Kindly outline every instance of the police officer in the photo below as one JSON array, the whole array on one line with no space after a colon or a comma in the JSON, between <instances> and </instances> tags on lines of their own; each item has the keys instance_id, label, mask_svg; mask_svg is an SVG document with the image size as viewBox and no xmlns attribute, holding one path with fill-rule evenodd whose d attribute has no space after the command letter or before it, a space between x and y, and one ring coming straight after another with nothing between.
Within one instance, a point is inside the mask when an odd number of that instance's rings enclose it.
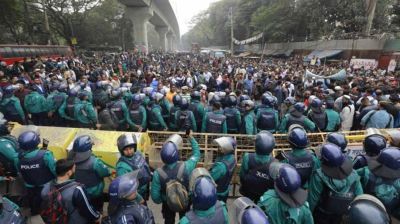
<instances>
[{"instance_id":1,"label":"police officer","mask_svg":"<svg viewBox=\"0 0 400 224\"><path fill-rule=\"evenodd\" d=\"M346 154L347 152L347 145L348 143L346 138L344 134L343 133L339 133L335 132L333 133L329 133L326 138L326 142L329 143L335 144L335 145L339 146L342 152L342 153Z\"/></svg>"},{"instance_id":2,"label":"police officer","mask_svg":"<svg viewBox=\"0 0 400 224\"><path fill-rule=\"evenodd\" d=\"M130 128L134 131L141 132L147 128L147 114L146 109L142 106L142 102L141 98L139 94L134 94L132 97L131 103L129 106L129 117L132 122L133 122L133 126Z\"/></svg>"},{"instance_id":3,"label":"police officer","mask_svg":"<svg viewBox=\"0 0 400 224\"><path fill-rule=\"evenodd\" d=\"M201 98L201 95L199 91L193 91L191 94L191 99L189 109L194 115L196 122L196 126L199 131L200 131L202 123L202 118L203 118L205 113L204 110L204 105L200 102Z\"/></svg>"},{"instance_id":4,"label":"police officer","mask_svg":"<svg viewBox=\"0 0 400 224\"><path fill-rule=\"evenodd\" d=\"M45 96L41 94L38 92L38 88L34 86L31 87L31 92L27 95L25 96L24 101L24 107L32 121L35 125L47 125L47 117L48 105Z\"/></svg>"},{"instance_id":5,"label":"police officer","mask_svg":"<svg viewBox=\"0 0 400 224\"><path fill-rule=\"evenodd\" d=\"M41 193L42 200L49 206L42 209L42 214L46 214L46 209L51 209L52 204L50 197L50 192L56 189L61 193L63 208L66 209L67 213L68 224L88 223L92 223L101 219L101 214L97 210L93 209L92 204L88 200L88 196L85 187L71 178L75 174L76 167L73 160L59 159L56 164L56 172L57 176L56 180L50 182L45 185Z\"/></svg>"},{"instance_id":6,"label":"police officer","mask_svg":"<svg viewBox=\"0 0 400 224\"><path fill-rule=\"evenodd\" d=\"M51 119L50 124L52 125L59 126L63 126L63 123L58 112L58 110L68 97L66 93L65 93L67 86L66 84L53 84L50 88L51 93L47 96L48 113L48 117Z\"/></svg>"},{"instance_id":7,"label":"police officer","mask_svg":"<svg viewBox=\"0 0 400 224\"><path fill-rule=\"evenodd\" d=\"M169 118L171 107L171 106L167 98L166 97L166 92L163 88L160 92L163 96L163 97L160 102L160 106L162 110L162 115L165 122L167 123L169 122Z\"/></svg>"},{"instance_id":8,"label":"police officer","mask_svg":"<svg viewBox=\"0 0 400 224\"><path fill-rule=\"evenodd\" d=\"M356 171L360 177L362 185L363 185L364 193L373 195L379 199L385 206L386 210L388 214L393 216L398 219L400 218L400 157L400 149L396 147L389 147L382 150L377 157L368 159L368 166L362 168Z\"/></svg>"},{"instance_id":9,"label":"police officer","mask_svg":"<svg viewBox=\"0 0 400 224\"><path fill-rule=\"evenodd\" d=\"M192 190L191 188L193 206L191 210L185 214L185 216L180 220L179 224L194 224L198 223L221 224L229 224L229 218L226 206L224 202L217 200L217 191L213 181L208 177L200 177L196 179Z\"/></svg>"},{"instance_id":10,"label":"police officer","mask_svg":"<svg viewBox=\"0 0 400 224\"><path fill-rule=\"evenodd\" d=\"M5 197L4 197L0 195L0 223L4 223L4 224L8 223L13 224L24 224L26 223L25 219L21 214L19 206L14 203Z\"/></svg>"},{"instance_id":11,"label":"police officer","mask_svg":"<svg viewBox=\"0 0 400 224\"><path fill-rule=\"evenodd\" d=\"M347 223L352 224L387 224L391 223L390 218L386 211L384 206L381 201L371 195L364 194L356 197L350 205L347 212L348 214Z\"/></svg>"},{"instance_id":12,"label":"police officer","mask_svg":"<svg viewBox=\"0 0 400 224\"><path fill-rule=\"evenodd\" d=\"M314 131L315 129L315 124L309 119L302 114L305 112L305 107L304 103L295 103L294 106L289 109L289 113L284 116L281 122L279 130L283 133L287 132L290 126L294 124L298 124L302 126L307 130L310 131Z\"/></svg>"},{"instance_id":13,"label":"police officer","mask_svg":"<svg viewBox=\"0 0 400 224\"><path fill-rule=\"evenodd\" d=\"M283 154L285 158L284 163L288 163L294 167L300 175L303 188L308 189L308 182L313 172L321 166L319 161L312 151L306 149L309 145L307 134L303 127L299 125L294 124L289 128L288 137L288 141L291 147L292 147L292 151Z\"/></svg>"},{"instance_id":14,"label":"police officer","mask_svg":"<svg viewBox=\"0 0 400 224\"><path fill-rule=\"evenodd\" d=\"M93 106L92 103L89 102L88 93L87 91L83 91L79 93L79 100L74 109L74 115L78 123L78 127L85 128L91 128L95 129L97 128L96 123L97 125L97 115Z\"/></svg>"},{"instance_id":15,"label":"police officer","mask_svg":"<svg viewBox=\"0 0 400 224\"><path fill-rule=\"evenodd\" d=\"M235 217L235 224L269 224L268 218L262 210L252 201L248 198L244 197L240 197L234 201Z\"/></svg>"},{"instance_id":16,"label":"police officer","mask_svg":"<svg viewBox=\"0 0 400 224\"><path fill-rule=\"evenodd\" d=\"M151 96L151 95L153 92L153 88L151 87L147 87L143 89L143 93L145 94L145 98L143 99L142 103L145 108L147 108L147 106L149 106L151 99L150 100Z\"/></svg>"},{"instance_id":17,"label":"police officer","mask_svg":"<svg viewBox=\"0 0 400 224\"><path fill-rule=\"evenodd\" d=\"M185 131L189 129L194 131L195 133L197 130L197 126L195 118L193 112L189 110L189 101L186 99L182 99L181 101L180 108L181 109L176 112L176 117L175 119L177 123L178 132L179 131Z\"/></svg>"},{"instance_id":18,"label":"police officer","mask_svg":"<svg viewBox=\"0 0 400 224\"><path fill-rule=\"evenodd\" d=\"M321 168L319 168L311 178L309 185L309 190L308 201L310 205L310 209L313 211L314 217L316 223L340 223L347 207L356 196L363 193L362 187L359 176L357 174L352 168L352 162L344 155L339 147L330 143L322 145L321 152Z\"/></svg>"},{"instance_id":19,"label":"police officer","mask_svg":"<svg viewBox=\"0 0 400 224\"><path fill-rule=\"evenodd\" d=\"M118 120L119 125L117 130L121 131L126 130L127 130L128 125L130 126L134 126L134 124L131 120L130 118L128 109L125 102L122 98L122 92L118 89L111 91L111 96L112 100L110 103L109 107L111 111L115 114Z\"/></svg>"},{"instance_id":20,"label":"police officer","mask_svg":"<svg viewBox=\"0 0 400 224\"><path fill-rule=\"evenodd\" d=\"M274 189L269 190L262 195L258 204L258 205L267 215L272 223L277 224L285 223L312 224L314 221L309 207L307 201L307 191L302 188L301 178L297 171L292 166L285 164L279 168L274 185Z\"/></svg>"},{"instance_id":21,"label":"police officer","mask_svg":"<svg viewBox=\"0 0 400 224\"><path fill-rule=\"evenodd\" d=\"M237 108L237 97L234 95L230 95L225 99L227 106L224 110L224 115L226 116L227 126L227 130L229 134L238 134L240 130L241 124L241 116L240 112Z\"/></svg>"},{"instance_id":22,"label":"police officer","mask_svg":"<svg viewBox=\"0 0 400 224\"><path fill-rule=\"evenodd\" d=\"M108 81L98 81L96 84L96 88L93 92L93 103L95 107L99 107L102 104L108 104L110 101L110 97L107 91L108 86L109 88Z\"/></svg>"},{"instance_id":23,"label":"police officer","mask_svg":"<svg viewBox=\"0 0 400 224\"><path fill-rule=\"evenodd\" d=\"M275 138L270 132L262 131L256 135L255 144L255 153L245 153L242 159L242 165L240 171L240 193L244 196L249 198L253 201L257 202L262 194L268 190L273 188L273 181L270 175L269 170L270 166L272 162L276 161L270 154L275 146Z\"/></svg>"},{"instance_id":24,"label":"police officer","mask_svg":"<svg viewBox=\"0 0 400 224\"><path fill-rule=\"evenodd\" d=\"M96 210L102 212L103 206L103 199L102 195L105 184L104 183L104 178L111 175L110 171L103 161L97 158L92 154L92 150L93 142L89 135L83 135L78 137L74 141L72 150L70 153L69 158L73 159L76 165L75 178L76 181L85 185L87 191L90 199L91 204L95 207Z\"/></svg>"},{"instance_id":25,"label":"police officer","mask_svg":"<svg viewBox=\"0 0 400 224\"><path fill-rule=\"evenodd\" d=\"M256 117L254 113L254 102L250 100L244 100L246 101L242 101L241 105L244 109L243 116L241 126L241 133L244 134L250 135L254 135L257 133L256 124Z\"/></svg>"},{"instance_id":26,"label":"police officer","mask_svg":"<svg viewBox=\"0 0 400 224\"><path fill-rule=\"evenodd\" d=\"M200 159L200 155L199 146L196 140L189 133L189 140L191 144L192 148L192 156L187 160L183 162L178 161L179 157L178 151L179 149L177 143L170 141L165 142L162 148L160 153L161 159L164 164L162 167L154 171L151 186L151 197L153 201L157 204L162 203L162 214L166 224L171 224L175 223L175 217L176 213L169 208L167 204L166 193L166 185L168 181L175 180L177 179L177 175L179 170L184 168L183 177L183 183L187 188L188 184L188 179L193 170L195 169L197 164ZM184 214L183 212L179 214L182 218ZM173 135L170 139L176 138ZM177 141L181 142L181 139ZM181 137L179 135L178 139ZM184 166L183 168L180 166Z\"/></svg>"},{"instance_id":27,"label":"police officer","mask_svg":"<svg viewBox=\"0 0 400 224\"><path fill-rule=\"evenodd\" d=\"M326 108L325 112L327 116L327 120L328 120L326 129L324 130L327 132L333 132L338 130L340 126L341 122L339 113L338 112L334 110L334 100L332 99L327 99L326 102Z\"/></svg>"},{"instance_id":28,"label":"police officer","mask_svg":"<svg viewBox=\"0 0 400 224\"><path fill-rule=\"evenodd\" d=\"M137 190L139 186L139 182L136 178L137 172L131 172L118 177L112 181L109 187L110 202L108 211L110 223L124 223L153 224L155 223L153 214L151 210L145 206L140 203L141 198L139 194L137 194Z\"/></svg>"},{"instance_id":29,"label":"police officer","mask_svg":"<svg viewBox=\"0 0 400 224\"><path fill-rule=\"evenodd\" d=\"M325 131L328 123L328 118L324 108L323 107L323 103L320 99L316 98L314 99L313 99L310 105L311 109L308 114L308 118L312 121L313 121L316 127L319 132Z\"/></svg>"},{"instance_id":30,"label":"police officer","mask_svg":"<svg viewBox=\"0 0 400 224\"><path fill-rule=\"evenodd\" d=\"M24 111L21 105L20 101L14 94L18 86L10 85L5 88L3 95L3 99L0 102L0 110L4 115L5 119L9 121L17 122L21 124L25 124L26 122Z\"/></svg>"},{"instance_id":31,"label":"police officer","mask_svg":"<svg viewBox=\"0 0 400 224\"><path fill-rule=\"evenodd\" d=\"M117 144L119 152L120 152L121 156L118 161L116 166L117 176L121 176L127 173L137 170L139 171L138 179L139 183L139 194L147 200L149 196L149 186L151 179L151 172L149 166L146 161L143 154L137 150L137 140L135 135L131 134L124 134L119 136L117 140Z\"/></svg>"},{"instance_id":32,"label":"police officer","mask_svg":"<svg viewBox=\"0 0 400 224\"><path fill-rule=\"evenodd\" d=\"M160 105L159 106L160 102L164 96L160 93L154 93L152 97L154 101L154 102L151 107L151 109L149 113L149 126L150 130L159 131L167 131L168 129L168 127L164 120L162 116L162 109Z\"/></svg>"},{"instance_id":33,"label":"police officer","mask_svg":"<svg viewBox=\"0 0 400 224\"><path fill-rule=\"evenodd\" d=\"M368 165L368 160L372 158L376 158L379 154L381 150L382 150L387 147L387 142L385 137L379 134L371 134L373 135L368 135L363 141L363 147L365 154L366 155L357 155L353 162L353 168L355 169L359 169Z\"/></svg>"},{"instance_id":34,"label":"police officer","mask_svg":"<svg viewBox=\"0 0 400 224\"><path fill-rule=\"evenodd\" d=\"M261 100L262 104L257 109L256 115L257 131L266 130L272 133L274 133L278 130L279 124L279 113L274 108L275 100L272 96L267 93L264 93Z\"/></svg>"},{"instance_id":35,"label":"police officer","mask_svg":"<svg viewBox=\"0 0 400 224\"><path fill-rule=\"evenodd\" d=\"M175 96L174 94L172 101L173 99L173 105L170 110L169 123L169 130L172 131L177 131L177 126L176 115L177 111L181 110L180 109L180 106L182 98L180 95L176 94Z\"/></svg>"},{"instance_id":36,"label":"police officer","mask_svg":"<svg viewBox=\"0 0 400 224\"><path fill-rule=\"evenodd\" d=\"M213 106L212 112L207 112L204 117L203 120L201 132L215 133L227 133L227 127L226 116L222 113L224 113L221 107L220 98L220 97L215 95L213 98L212 103L212 108Z\"/></svg>"},{"instance_id":37,"label":"police officer","mask_svg":"<svg viewBox=\"0 0 400 224\"><path fill-rule=\"evenodd\" d=\"M231 137L221 137L214 140L214 144L218 146L218 154L212 167L210 173L213 179L217 185L217 192L218 200L226 202L229 194L230 188L230 183L233 176L236 164L236 161L234 156L234 152L236 148L236 141Z\"/></svg>"},{"instance_id":38,"label":"police officer","mask_svg":"<svg viewBox=\"0 0 400 224\"><path fill-rule=\"evenodd\" d=\"M75 113L75 108L80 102L79 98L77 97L78 95L78 88L74 88L69 90L67 99L66 100L61 106L58 111L59 111L60 116L64 119L65 124L69 127L77 127L78 125L77 118L76 120Z\"/></svg>"},{"instance_id":39,"label":"police officer","mask_svg":"<svg viewBox=\"0 0 400 224\"><path fill-rule=\"evenodd\" d=\"M114 130L114 131L118 129L119 123L117 118L114 112L112 112L110 108L106 105L106 102L100 102L98 106L97 105L98 113L98 121L96 125L96 128L102 130Z\"/></svg>"},{"instance_id":40,"label":"police officer","mask_svg":"<svg viewBox=\"0 0 400 224\"><path fill-rule=\"evenodd\" d=\"M40 193L44 185L48 182L52 180L56 177L55 160L51 151L38 149L38 146L41 140L40 139L39 134L33 131L25 131L18 137L18 141L20 148L23 152L19 156L19 163L18 168L25 182L25 185L27 189L27 197L32 216L39 214L40 208L41 198Z\"/></svg>"}]
</instances>

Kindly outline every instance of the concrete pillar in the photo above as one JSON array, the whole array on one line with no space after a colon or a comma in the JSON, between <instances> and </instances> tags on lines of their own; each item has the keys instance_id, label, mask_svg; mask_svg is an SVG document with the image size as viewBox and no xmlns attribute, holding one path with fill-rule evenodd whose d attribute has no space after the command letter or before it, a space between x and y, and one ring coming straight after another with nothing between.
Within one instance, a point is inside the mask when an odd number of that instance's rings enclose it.
<instances>
[{"instance_id":1,"label":"concrete pillar","mask_svg":"<svg viewBox=\"0 0 400 224\"><path fill-rule=\"evenodd\" d=\"M170 51L174 51L175 49L175 45L174 40L175 42L175 37L173 33L171 31L167 33L168 49Z\"/></svg>"},{"instance_id":2,"label":"concrete pillar","mask_svg":"<svg viewBox=\"0 0 400 224\"><path fill-rule=\"evenodd\" d=\"M159 36L160 44L161 47L164 52L168 51L168 49L167 36L166 36L168 31L169 31L168 27L157 27L155 28Z\"/></svg>"},{"instance_id":3,"label":"concrete pillar","mask_svg":"<svg viewBox=\"0 0 400 224\"><path fill-rule=\"evenodd\" d=\"M136 46L140 48L145 47L147 53L148 51L148 47L147 28L147 24L149 20L153 15L153 11L148 7L127 7L126 9L126 13L125 13L132 22L133 24L133 35Z\"/></svg>"}]
</instances>

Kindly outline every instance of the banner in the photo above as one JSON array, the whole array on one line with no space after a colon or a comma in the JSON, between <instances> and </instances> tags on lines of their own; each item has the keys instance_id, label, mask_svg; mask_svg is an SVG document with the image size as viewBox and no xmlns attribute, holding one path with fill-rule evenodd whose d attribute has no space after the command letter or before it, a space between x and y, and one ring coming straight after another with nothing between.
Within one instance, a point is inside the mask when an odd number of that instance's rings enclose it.
<instances>
[{"instance_id":1,"label":"banner","mask_svg":"<svg viewBox=\"0 0 400 224\"><path fill-rule=\"evenodd\" d=\"M327 79L340 80L344 80L346 77L346 71L343 69L338 72L338 73L328 76L318 75L311 72L307 70L304 77L307 78L311 78L315 77L315 79Z\"/></svg>"},{"instance_id":2,"label":"banner","mask_svg":"<svg viewBox=\"0 0 400 224\"><path fill-rule=\"evenodd\" d=\"M395 59L391 59L389 63L388 70L388 72L394 72L396 68L396 64L397 64Z\"/></svg>"},{"instance_id":3,"label":"banner","mask_svg":"<svg viewBox=\"0 0 400 224\"><path fill-rule=\"evenodd\" d=\"M253 37L249 38L245 40L240 41L234 38L233 37L233 42L237 45L245 45L256 41L263 37L263 33L261 33Z\"/></svg>"},{"instance_id":4,"label":"banner","mask_svg":"<svg viewBox=\"0 0 400 224\"><path fill-rule=\"evenodd\" d=\"M378 64L378 61L374 59L351 59L350 64L354 69L358 69L362 67L364 67L364 69L373 69L377 68Z\"/></svg>"}]
</instances>

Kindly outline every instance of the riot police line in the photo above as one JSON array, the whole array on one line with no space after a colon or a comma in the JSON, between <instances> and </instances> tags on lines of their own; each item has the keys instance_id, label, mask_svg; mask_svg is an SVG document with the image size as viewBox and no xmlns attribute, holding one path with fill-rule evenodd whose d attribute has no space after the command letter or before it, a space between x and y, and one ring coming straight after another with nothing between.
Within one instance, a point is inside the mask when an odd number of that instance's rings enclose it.
<instances>
[{"instance_id":1,"label":"riot police line","mask_svg":"<svg viewBox=\"0 0 400 224\"><path fill-rule=\"evenodd\" d=\"M90 223L94 222L115 223L154 223L153 212L146 206L150 197L154 203L162 204L161 212L166 223L175 223L177 212L181 223L230 223L226 203L234 170L237 162L234 156L237 144L232 137L217 137L212 143L218 147L218 155L211 169L196 168L201 157L199 144L189 131L183 140L181 136L173 135L166 139L160 152L160 157L164 165L152 172L142 154L137 148L137 141L133 134L124 134L119 137L116 144L121 155L116 166L117 178L112 181L109 188L109 205L107 210L108 216L102 218L104 179L112 174L102 160L92 154L93 141L90 136L77 136L67 159L61 159L56 162L50 151L38 148L41 141L38 133L31 131L24 132L17 137L11 136L5 122L1 127L1 159L6 172L2 175L3 179L13 182L18 179L24 184L26 193L22 196L17 194L9 197L14 201L30 207L31 216L38 214L47 223ZM339 133L330 133L318 152L310 151L306 129L302 125L294 124L289 127L287 138L292 150L283 154L283 158L275 158L270 154L276 146L274 135L267 131L262 131L257 134L254 142L255 152L247 153L243 155L240 170L240 193L246 198L239 198L234 203L235 223L390 223L391 219L397 219L399 206L398 189L400 152L398 148L388 145L384 136L377 134L366 136L363 142L365 155L360 155L352 162L347 154L347 141L344 135ZM18 206L8 199L6 194L2 200L4 220L21 220L14 223L25 223L24 219L19 212ZM189 141L193 154L186 160L181 162L179 152L183 141Z\"/></svg>"}]
</instances>

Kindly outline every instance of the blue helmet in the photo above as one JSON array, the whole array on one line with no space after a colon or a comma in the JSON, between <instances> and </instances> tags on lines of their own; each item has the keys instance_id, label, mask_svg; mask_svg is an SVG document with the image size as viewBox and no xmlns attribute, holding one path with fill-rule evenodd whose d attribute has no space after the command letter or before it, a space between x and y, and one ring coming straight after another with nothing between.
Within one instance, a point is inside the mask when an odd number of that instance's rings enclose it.
<instances>
[{"instance_id":1,"label":"blue helmet","mask_svg":"<svg viewBox=\"0 0 400 224\"><path fill-rule=\"evenodd\" d=\"M18 137L18 141L20 148L21 149L26 151L33 150L37 148L41 140L40 141L40 137L38 133L33 131L25 131Z\"/></svg>"},{"instance_id":2,"label":"blue helmet","mask_svg":"<svg viewBox=\"0 0 400 224\"><path fill-rule=\"evenodd\" d=\"M50 91L52 92L56 90L58 90L61 85L60 82L55 82L51 85L50 86Z\"/></svg>"},{"instance_id":3,"label":"blue helmet","mask_svg":"<svg viewBox=\"0 0 400 224\"><path fill-rule=\"evenodd\" d=\"M136 105L141 104L142 103L142 99L140 95L138 94L134 94L132 97L132 101L131 102Z\"/></svg>"},{"instance_id":4,"label":"blue helmet","mask_svg":"<svg viewBox=\"0 0 400 224\"><path fill-rule=\"evenodd\" d=\"M340 133L331 133L327 135L327 137L326 141L329 143L335 144L341 148L342 152L346 152L345 151L348 143L346 138L344 134Z\"/></svg>"},{"instance_id":5,"label":"blue helmet","mask_svg":"<svg viewBox=\"0 0 400 224\"><path fill-rule=\"evenodd\" d=\"M382 150L387 147L385 146L387 145L386 138L383 136L379 134L373 134L366 137L365 138L363 142L364 151L365 151L367 155L371 156L375 156L379 154L381 150Z\"/></svg>"},{"instance_id":6,"label":"blue helmet","mask_svg":"<svg viewBox=\"0 0 400 224\"><path fill-rule=\"evenodd\" d=\"M189 107L189 101L185 98L183 98L180 103L180 106L181 110L187 110Z\"/></svg>"},{"instance_id":7,"label":"blue helmet","mask_svg":"<svg viewBox=\"0 0 400 224\"><path fill-rule=\"evenodd\" d=\"M265 214L260 208L256 207L253 207L249 208L244 211L240 221L241 224L269 224L268 218Z\"/></svg>"},{"instance_id":8,"label":"blue helmet","mask_svg":"<svg viewBox=\"0 0 400 224\"><path fill-rule=\"evenodd\" d=\"M327 99L326 102L326 108L329 109L333 109L334 107L334 100L332 99Z\"/></svg>"},{"instance_id":9,"label":"blue helmet","mask_svg":"<svg viewBox=\"0 0 400 224\"><path fill-rule=\"evenodd\" d=\"M162 162L166 164L172 164L178 161L179 159L178 149L176 145L172 142L166 142L162 147L160 154Z\"/></svg>"},{"instance_id":10,"label":"blue helmet","mask_svg":"<svg viewBox=\"0 0 400 224\"><path fill-rule=\"evenodd\" d=\"M289 194L294 192L298 190L301 186L301 178L296 169L291 166L292 165L284 164L279 169L278 174L275 180L276 187L281 191Z\"/></svg>"},{"instance_id":11,"label":"blue helmet","mask_svg":"<svg viewBox=\"0 0 400 224\"><path fill-rule=\"evenodd\" d=\"M10 95L14 94L15 90L17 89L15 85L11 85L7 86L4 90L4 95Z\"/></svg>"},{"instance_id":12,"label":"blue helmet","mask_svg":"<svg viewBox=\"0 0 400 224\"><path fill-rule=\"evenodd\" d=\"M275 146L275 139L273 135L270 132L266 131L260 131L256 136L255 144L256 152L257 154L262 155L269 155L273 150Z\"/></svg>"},{"instance_id":13,"label":"blue helmet","mask_svg":"<svg viewBox=\"0 0 400 224\"><path fill-rule=\"evenodd\" d=\"M221 101L221 97L216 94L212 97L212 98L209 103L210 105L214 105L214 104L222 102Z\"/></svg>"},{"instance_id":14,"label":"blue helmet","mask_svg":"<svg viewBox=\"0 0 400 224\"><path fill-rule=\"evenodd\" d=\"M191 94L191 99L194 100L200 100L201 99L201 95L199 91L193 91Z\"/></svg>"},{"instance_id":15,"label":"blue helmet","mask_svg":"<svg viewBox=\"0 0 400 224\"><path fill-rule=\"evenodd\" d=\"M387 224L391 223L389 216L386 211L385 207L380 200L371 195L365 194L356 197L350 204L348 208L348 223L351 224Z\"/></svg>"},{"instance_id":16,"label":"blue helmet","mask_svg":"<svg viewBox=\"0 0 400 224\"><path fill-rule=\"evenodd\" d=\"M324 144L321 148L321 163L329 167L339 167L344 163L345 159L345 157L341 150L339 146L336 145L331 143L326 143L328 144Z\"/></svg>"},{"instance_id":17,"label":"blue helmet","mask_svg":"<svg viewBox=\"0 0 400 224\"><path fill-rule=\"evenodd\" d=\"M58 91L63 92L65 92L63 93L67 92L68 86L66 83L64 83L60 84L60 86L58 87Z\"/></svg>"},{"instance_id":18,"label":"blue helmet","mask_svg":"<svg viewBox=\"0 0 400 224\"><path fill-rule=\"evenodd\" d=\"M323 103L320 99L316 98L314 99L313 99L310 106L314 108L319 108L323 106Z\"/></svg>"},{"instance_id":19,"label":"blue helmet","mask_svg":"<svg viewBox=\"0 0 400 224\"><path fill-rule=\"evenodd\" d=\"M193 208L196 210L201 210L203 211L208 209L216 204L217 200L217 193L216 188L213 181L208 177L201 177L196 180L196 181L194 185L193 194Z\"/></svg>"},{"instance_id":20,"label":"blue helmet","mask_svg":"<svg viewBox=\"0 0 400 224\"><path fill-rule=\"evenodd\" d=\"M400 149L396 147L390 147L383 149L378 156L377 159L378 162L391 169L397 170L400 169Z\"/></svg>"},{"instance_id":21,"label":"blue helmet","mask_svg":"<svg viewBox=\"0 0 400 224\"><path fill-rule=\"evenodd\" d=\"M295 103L293 107L295 110L301 113L304 113L305 111L305 107L304 103L298 102L299 103Z\"/></svg>"},{"instance_id":22,"label":"blue helmet","mask_svg":"<svg viewBox=\"0 0 400 224\"><path fill-rule=\"evenodd\" d=\"M118 89L114 89L116 90L112 90L111 93L111 97L114 98L119 98L122 94L122 92Z\"/></svg>"},{"instance_id":23,"label":"blue helmet","mask_svg":"<svg viewBox=\"0 0 400 224\"><path fill-rule=\"evenodd\" d=\"M262 97L261 101L263 105L265 105L269 107L272 107L274 104L275 100L270 94L266 93L265 92L262 96Z\"/></svg>"},{"instance_id":24,"label":"blue helmet","mask_svg":"<svg viewBox=\"0 0 400 224\"><path fill-rule=\"evenodd\" d=\"M178 94L177 94L173 96L173 102L174 106L179 106L182 99L182 97Z\"/></svg>"},{"instance_id":25,"label":"blue helmet","mask_svg":"<svg viewBox=\"0 0 400 224\"><path fill-rule=\"evenodd\" d=\"M126 199L128 197L132 194L136 192L139 185L139 183L137 179L137 175L138 171L134 171L120 176L113 180L109 187L109 190L110 200L122 199Z\"/></svg>"},{"instance_id":26,"label":"blue helmet","mask_svg":"<svg viewBox=\"0 0 400 224\"><path fill-rule=\"evenodd\" d=\"M228 100L228 106L236 106L237 104L237 97L233 95L229 95Z\"/></svg>"},{"instance_id":27,"label":"blue helmet","mask_svg":"<svg viewBox=\"0 0 400 224\"><path fill-rule=\"evenodd\" d=\"M288 141L292 147L300 149L306 148L307 147L309 142L308 141L307 133L303 127L299 125L292 125L289 127L288 136Z\"/></svg>"},{"instance_id":28,"label":"blue helmet","mask_svg":"<svg viewBox=\"0 0 400 224\"><path fill-rule=\"evenodd\" d=\"M245 100L250 100L250 97L247 95L244 94L240 96L239 99L239 103L240 103Z\"/></svg>"},{"instance_id":29,"label":"blue helmet","mask_svg":"<svg viewBox=\"0 0 400 224\"><path fill-rule=\"evenodd\" d=\"M84 161L90 157L91 155L91 150L94 143L93 142L90 136L86 135L84 135L77 137L74 141L72 151L73 158L76 163L78 163Z\"/></svg>"},{"instance_id":30,"label":"blue helmet","mask_svg":"<svg viewBox=\"0 0 400 224\"><path fill-rule=\"evenodd\" d=\"M284 101L285 104L293 105L296 104L296 99L293 97L287 97Z\"/></svg>"},{"instance_id":31,"label":"blue helmet","mask_svg":"<svg viewBox=\"0 0 400 224\"><path fill-rule=\"evenodd\" d=\"M78 88L72 88L74 89L70 89L68 92L68 96L72 97L76 97L78 94Z\"/></svg>"}]
</instances>

